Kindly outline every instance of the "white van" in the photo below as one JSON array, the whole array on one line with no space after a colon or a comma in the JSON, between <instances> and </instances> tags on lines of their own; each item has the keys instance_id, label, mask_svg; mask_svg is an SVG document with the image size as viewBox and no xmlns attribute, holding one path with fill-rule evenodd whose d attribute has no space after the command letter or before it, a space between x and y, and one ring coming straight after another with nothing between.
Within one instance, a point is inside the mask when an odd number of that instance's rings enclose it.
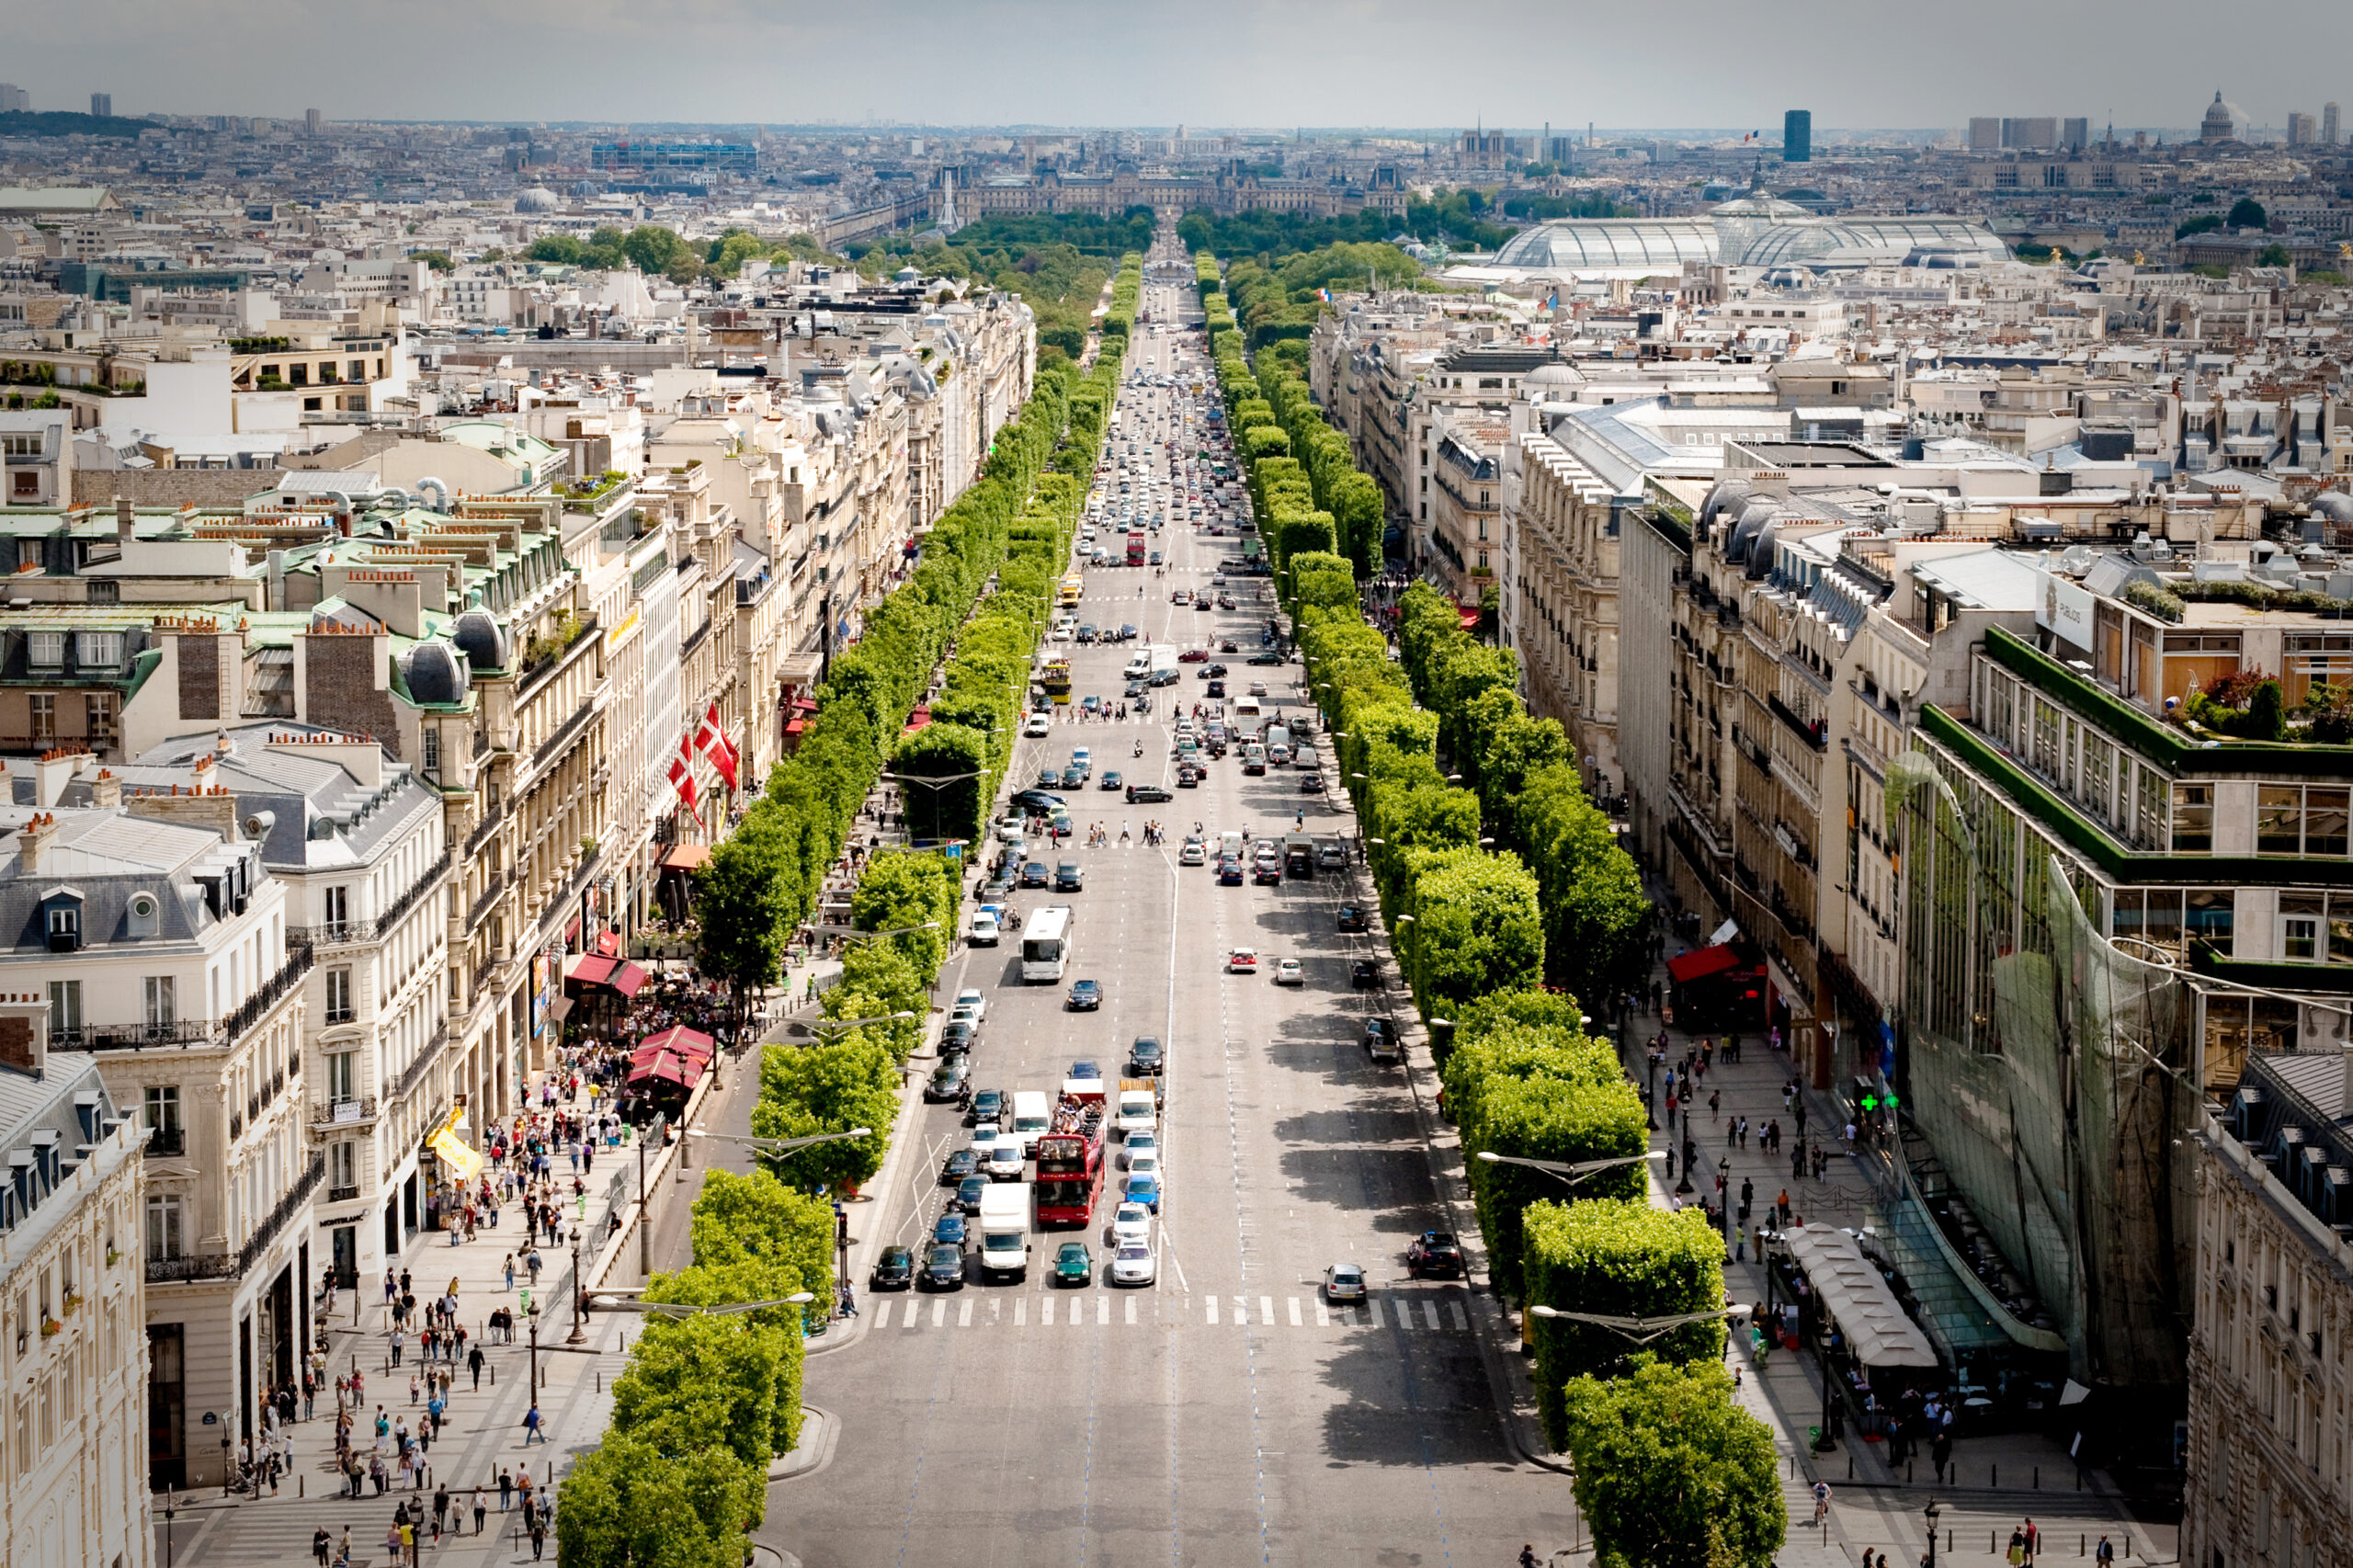
<instances>
[{"instance_id":1,"label":"white van","mask_svg":"<svg viewBox=\"0 0 2353 1568\"><path fill-rule=\"evenodd\" d=\"M1255 733L1263 715L1260 699L1245 694L1233 702L1233 714L1237 728L1249 733Z\"/></svg>"},{"instance_id":2,"label":"white van","mask_svg":"<svg viewBox=\"0 0 2353 1568\"><path fill-rule=\"evenodd\" d=\"M1007 1136L1018 1139L1024 1156L1034 1154L1038 1139L1050 1129L1050 1108L1047 1097L1041 1091L1029 1090L1014 1093L1012 1120Z\"/></svg>"},{"instance_id":3,"label":"white van","mask_svg":"<svg viewBox=\"0 0 2353 1568\"><path fill-rule=\"evenodd\" d=\"M1221 835L1219 849L1220 858L1239 858L1244 855L1244 835L1238 831L1227 831Z\"/></svg>"}]
</instances>

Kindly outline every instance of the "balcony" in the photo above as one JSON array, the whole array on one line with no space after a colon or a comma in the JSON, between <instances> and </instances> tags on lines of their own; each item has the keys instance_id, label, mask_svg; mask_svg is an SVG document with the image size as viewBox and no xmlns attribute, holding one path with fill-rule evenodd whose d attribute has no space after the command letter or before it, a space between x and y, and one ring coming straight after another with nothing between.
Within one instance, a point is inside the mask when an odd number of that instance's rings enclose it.
<instances>
[{"instance_id":1,"label":"balcony","mask_svg":"<svg viewBox=\"0 0 2353 1568\"><path fill-rule=\"evenodd\" d=\"M243 1271L238 1259L231 1254L191 1256L172 1258L149 1258L145 1265L145 1280L151 1284L174 1284L233 1278Z\"/></svg>"},{"instance_id":2,"label":"balcony","mask_svg":"<svg viewBox=\"0 0 2353 1568\"><path fill-rule=\"evenodd\" d=\"M235 1272L241 1275L264 1255L294 1215L306 1208L323 1183L326 1165L324 1151L313 1157L299 1178L277 1204L267 1218L255 1229L236 1256Z\"/></svg>"},{"instance_id":3,"label":"balcony","mask_svg":"<svg viewBox=\"0 0 2353 1568\"><path fill-rule=\"evenodd\" d=\"M356 1200L360 1196L361 1188L356 1185L346 1187L328 1187L323 1201L332 1204Z\"/></svg>"},{"instance_id":4,"label":"balcony","mask_svg":"<svg viewBox=\"0 0 2353 1568\"><path fill-rule=\"evenodd\" d=\"M444 855L374 919L334 922L313 926L289 927L289 939L321 946L369 945L389 936L419 898L445 874L454 861L456 852L445 849Z\"/></svg>"},{"instance_id":5,"label":"balcony","mask_svg":"<svg viewBox=\"0 0 2353 1568\"><path fill-rule=\"evenodd\" d=\"M405 1071L396 1085L394 1097L404 1099L438 1061L449 1040L449 1028L446 1019Z\"/></svg>"},{"instance_id":6,"label":"balcony","mask_svg":"<svg viewBox=\"0 0 2353 1568\"><path fill-rule=\"evenodd\" d=\"M314 1128L343 1126L357 1127L372 1122L380 1113L376 1096L369 1096L312 1101L309 1112L309 1122Z\"/></svg>"},{"instance_id":7,"label":"balcony","mask_svg":"<svg viewBox=\"0 0 2353 1568\"><path fill-rule=\"evenodd\" d=\"M314 965L314 948L306 942L293 953L278 972L242 1006L222 1020L183 1019L153 1024L93 1025L52 1031L51 1041L55 1048L93 1051L174 1047L217 1047L235 1044L245 1033L267 1017L290 990L299 983Z\"/></svg>"},{"instance_id":8,"label":"balcony","mask_svg":"<svg viewBox=\"0 0 2353 1568\"><path fill-rule=\"evenodd\" d=\"M464 843L464 852L470 858L477 851L482 844L505 818L506 808L503 801L483 817L470 833Z\"/></svg>"},{"instance_id":9,"label":"balcony","mask_svg":"<svg viewBox=\"0 0 2353 1568\"><path fill-rule=\"evenodd\" d=\"M144 1147L147 1154L164 1156L178 1156L185 1153L185 1133L183 1129L177 1126L150 1129Z\"/></svg>"}]
</instances>

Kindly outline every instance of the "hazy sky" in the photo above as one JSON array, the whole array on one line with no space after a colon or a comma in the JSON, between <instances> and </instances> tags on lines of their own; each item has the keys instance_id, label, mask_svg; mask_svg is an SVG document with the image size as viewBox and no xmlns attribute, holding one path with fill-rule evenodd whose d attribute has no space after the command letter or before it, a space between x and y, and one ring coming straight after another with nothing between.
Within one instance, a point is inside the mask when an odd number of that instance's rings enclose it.
<instances>
[{"instance_id":1,"label":"hazy sky","mask_svg":"<svg viewBox=\"0 0 2353 1568\"><path fill-rule=\"evenodd\" d=\"M2219 6L2181 0L1974 0L1971 3L1669 0L1479 5L1409 0L837 0L825 6L753 0L0 0L8 42L0 74L30 90L37 108L85 108L90 90L110 90L117 111L294 115L316 106L329 118L744 121L886 120L942 124L1449 127L1453 125L1778 128L1783 108L1812 108L1817 129L1961 127L1971 114L2086 114L2097 126L2192 126L2218 87L2258 125L2284 126L2288 110L2353 99L2353 10L2341 0L2259 0Z\"/></svg>"}]
</instances>

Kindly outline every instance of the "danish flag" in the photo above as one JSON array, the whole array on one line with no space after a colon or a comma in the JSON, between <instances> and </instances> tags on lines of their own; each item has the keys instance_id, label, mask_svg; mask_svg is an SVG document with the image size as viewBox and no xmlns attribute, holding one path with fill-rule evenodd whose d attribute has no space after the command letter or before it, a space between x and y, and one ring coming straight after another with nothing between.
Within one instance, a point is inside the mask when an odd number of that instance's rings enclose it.
<instances>
[{"instance_id":1,"label":"danish flag","mask_svg":"<svg viewBox=\"0 0 2353 1568\"><path fill-rule=\"evenodd\" d=\"M668 776L678 796L690 811L699 811L698 789L693 771L693 754L689 743L682 737L680 754L670 766Z\"/></svg>"},{"instance_id":2,"label":"danish flag","mask_svg":"<svg viewBox=\"0 0 2353 1568\"><path fill-rule=\"evenodd\" d=\"M738 788L738 752L727 740L718 705L713 702L694 737L693 748L709 759L732 790Z\"/></svg>"}]
</instances>

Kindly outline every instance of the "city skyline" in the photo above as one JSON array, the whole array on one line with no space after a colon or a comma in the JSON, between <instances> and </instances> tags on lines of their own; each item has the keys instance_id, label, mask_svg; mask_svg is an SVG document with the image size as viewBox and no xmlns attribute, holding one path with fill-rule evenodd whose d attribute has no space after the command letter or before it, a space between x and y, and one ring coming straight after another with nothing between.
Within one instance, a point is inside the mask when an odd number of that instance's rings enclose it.
<instances>
[{"instance_id":1,"label":"city skyline","mask_svg":"<svg viewBox=\"0 0 2353 1568\"><path fill-rule=\"evenodd\" d=\"M524 50L493 72L430 67L348 77L336 67L357 52L430 62L444 40L451 60L487 58L476 13L442 0L339 18L332 32L302 25L310 12L285 0L225 0L166 9L135 0L108 0L71 11L29 10L17 19L9 70L32 83L36 109L78 108L104 92L127 114L299 114L319 98L326 119L582 120L584 107L609 103L621 123L1026 125L1367 125L1366 106L1393 102L1412 112L1377 118L1439 124L1611 125L1622 131L1704 119L1768 131L1807 79L1838 83L1836 103L1814 106L1820 134L1879 128L1957 129L1972 114L2077 112L2100 126L2188 127L2218 88L2262 128L2339 95L2329 41L2353 42L2353 23L2313 0L2273 5L2268 24L2207 39L2195 53L2170 46L2181 30L2160 25L2117 34L2101 7L2031 7L2012 0L1974 11L1967 32L1915 27L1853 38L1829 6L1800 0L1742 48L1741 70L1722 79L1691 69L1680 40L1756 28L1754 15L1711 0L1670 38L1637 11L1582 10L1572 25L1514 39L1519 71L1497 80L1476 51L1434 51L1414 41L1428 17L1395 0L1245 6L1224 0L1176 11L1104 17L1068 0L1012 0L950 10L921 0L881 0L853 14L793 15L752 0L683 0L655 16L604 0L572 6L529 0L500 14L503 37L563 40L562 47ZM1131 58L1199 60L1200 66L1142 79L1103 63ZM796 74L800 56L875 61L873 68ZM909 68L952 33L955 73ZM293 89L284 106L254 102L250 85L272 81ZM1653 90L1665 71L1695 87L1668 100ZM2315 45L2280 55L2271 41L2286 34ZM2102 85L2086 86L2081 61L2102 61ZM1938 68L1923 81L1916 63L1932 50Z\"/></svg>"}]
</instances>

